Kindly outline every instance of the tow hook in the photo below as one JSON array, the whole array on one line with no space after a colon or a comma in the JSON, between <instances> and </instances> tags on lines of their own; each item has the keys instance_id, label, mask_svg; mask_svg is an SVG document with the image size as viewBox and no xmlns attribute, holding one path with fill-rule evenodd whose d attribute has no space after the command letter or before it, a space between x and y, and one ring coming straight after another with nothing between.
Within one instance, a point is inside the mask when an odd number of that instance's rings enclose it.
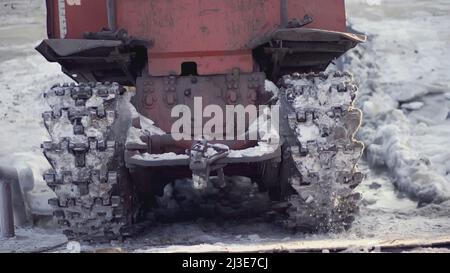
<instances>
[{"instance_id":1,"label":"tow hook","mask_svg":"<svg viewBox=\"0 0 450 273\"><path fill-rule=\"evenodd\" d=\"M223 163L217 163L221 159L227 157L230 152L230 150L228 146L220 144L211 144L206 141L208 140L200 140L193 144L191 149L186 151L190 158L190 162L189 166L192 171L193 184L195 189L200 190L206 189L209 181L210 174L213 172L217 172L218 179L221 187L225 187L225 181L223 169L227 164Z\"/></svg>"}]
</instances>

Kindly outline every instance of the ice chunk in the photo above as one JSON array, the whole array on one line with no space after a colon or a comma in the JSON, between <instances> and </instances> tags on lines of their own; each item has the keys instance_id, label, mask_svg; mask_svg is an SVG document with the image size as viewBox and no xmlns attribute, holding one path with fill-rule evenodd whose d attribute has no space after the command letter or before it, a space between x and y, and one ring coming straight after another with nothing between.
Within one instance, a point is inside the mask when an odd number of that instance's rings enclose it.
<instances>
[{"instance_id":1,"label":"ice chunk","mask_svg":"<svg viewBox=\"0 0 450 273\"><path fill-rule=\"evenodd\" d=\"M407 103L400 106L404 109L409 110L413 111L411 110L417 110L421 109L424 105L424 103L422 102L417 101L415 102Z\"/></svg>"}]
</instances>

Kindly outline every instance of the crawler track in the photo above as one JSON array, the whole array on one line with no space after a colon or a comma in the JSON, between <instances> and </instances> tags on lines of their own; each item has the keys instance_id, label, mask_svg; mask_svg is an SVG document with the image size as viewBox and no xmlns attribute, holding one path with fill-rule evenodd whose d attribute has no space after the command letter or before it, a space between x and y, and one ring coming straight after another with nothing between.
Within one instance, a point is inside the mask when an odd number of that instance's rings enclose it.
<instances>
[{"instance_id":1,"label":"crawler track","mask_svg":"<svg viewBox=\"0 0 450 273\"><path fill-rule=\"evenodd\" d=\"M355 140L354 136L360 125L362 114L354 105L357 89L350 74L337 72L330 74L293 74L282 79L281 101L282 109L286 118L284 132L286 136L286 141L283 148L283 160L281 178L292 188L293 194L288 197L287 219L283 222L289 227L300 231L315 232L338 232L349 228L354 219L354 214L358 212L359 194L352 191L362 180L363 175L357 171L356 165L363 152L363 144Z\"/></svg>"},{"instance_id":2,"label":"crawler track","mask_svg":"<svg viewBox=\"0 0 450 273\"><path fill-rule=\"evenodd\" d=\"M130 186L126 170L123 166L122 157L122 144L115 135L115 129L121 121L118 114L123 90L119 85L107 83L91 83L76 85L56 85L44 95L52 110L43 114L44 123L51 137L51 141L46 142L42 145L45 155L53 169L44 175L44 179L56 194L57 198L49 200L49 204L54 207L54 215L58 222L64 229L65 235L71 239L94 241L117 239L128 234L127 227L133 220L132 205L134 197L133 190Z\"/></svg>"}]
</instances>

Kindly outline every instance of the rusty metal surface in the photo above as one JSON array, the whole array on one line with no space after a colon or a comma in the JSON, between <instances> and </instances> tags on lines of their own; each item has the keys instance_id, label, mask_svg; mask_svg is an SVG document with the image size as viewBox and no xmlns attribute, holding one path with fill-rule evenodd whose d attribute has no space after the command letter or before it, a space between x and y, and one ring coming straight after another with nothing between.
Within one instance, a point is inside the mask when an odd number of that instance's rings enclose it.
<instances>
[{"instance_id":1,"label":"rusty metal surface","mask_svg":"<svg viewBox=\"0 0 450 273\"><path fill-rule=\"evenodd\" d=\"M209 76L225 74L237 67L243 74L258 71L265 72L270 79L275 80L281 73L323 71L330 62L358 43L365 40L364 36L345 33L346 25L344 0L298 0L294 1L268 0L191 1L187 0L172 1L158 0L115 0L114 10L110 8L112 1L96 0L89 1L69 0L55 0L48 2L49 22L49 33L58 38L74 39L72 43L82 38L91 39L112 39L114 32L104 30L115 27L120 31L125 31L124 37L136 37L141 41L148 41L148 46L143 46L144 53L132 51L148 68L143 71L132 71L131 78L127 70L118 77L120 67L107 72L107 66L101 56L90 56L100 58L97 65L92 57L88 66L86 60L78 58L67 61L58 59L68 74L74 73L83 75L82 81L117 81L122 84L135 85L133 77L142 72L153 77L161 77L171 75L183 75L183 66L187 63L195 63L197 76ZM287 46L285 41L294 41L298 43L316 43L307 45L315 50L298 52L299 44ZM267 47L270 41L279 50L269 54L259 54L261 47ZM330 47L341 47L339 51L329 52ZM93 67L101 72L97 74L88 67ZM109 21L114 20L114 26L108 21L107 10L109 10ZM167 98L176 100L174 93ZM119 65L126 67L122 61ZM79 48L85 46L78 43ZM290 50L288 54L282 50ZM75 48L66 44L68 48Z\"/></svg>"},{"instance_id":2,"label":"rusty metal surface","mask_svg":"<svg viewBox=\"0 0 450 273\"><path fill-rule=\"evenodd\" d=\"M181 64L187 61L197 62L199 75L221 74L230 69L237 67L244 72L253 72L253 62L251 48L247 47L248 42L266 33L277 29L281 23L282 7L286 3L287 17L285 21L302 18L309 16L314 20L305 27L336 31L346 31L344 0L298 0L294 1L264 0L191 1L187 0L172 1L160 0L116 0L117 16L117 27L126 29L131 35L148 40L155 40L155 46L148 51L149 74L155 76L161 76L173 73L180 74ZM67 34L64 38L80 39L85 32L97 32L108 25L106 0L77 1L65 1L65 10L67 25ZM49 21L54 23L48 27L54 37L60 38L59 28L58 0L54 0L47 5L52 8L48 11L54 13L49 15Z\"/></svg>"},{"instance_id":3,"label":"rusty metal surface","mask_svg":"<svg viewBox=\"0 0 450 273\"><path fill-rule=\"evenodd\" d=\"M49 35L49 38L53 38L57 39L62 38L74 38L78 39L82 38L85 32L95 32L99 31L103 28L108 26L107 9L106 0L91 0L87 1L75 0L46 0L47 10L47 31ZM67 33L64 35L60 30L60 19L62 15L60 10L64 10L67 23ZM64 7L59 6L62 2L66 3Z\"/></svg>"},{"instance_id":4,"label":"rusty metal surface","mask_svg":"<svg viewBox=\"0 0 450 273\"><path fill-rule=\"evenodd\" d=\"M186 105L190 108L192 113L194 113L194 98L201 97L203 106L210 105L217 105L224 109L226 105L257 105L263 103L265 89L264 85L265 77L264 73L239 73L239 71L235 71L226 75L218 75L206 77L192 76L186 76L150 77L146 75L137 79L137 91L136 95L133 99L133 103L140 113L154 121L156 126L160 128L165 132L171 132L171 126L179 117L172 118L171 113L172 107L178 104L182 104ZM229 148L235 149L249 145L236 143ZM191 143L185 146L185 148L190 148ZM224 122L224 133L227 129ZM210 119L205 118L203 123ZM249 120L250 125L254 120Z\"/></svg>"},{"instance_id":5,"label":"rusty metal surface","mask_svg":"<svg viewBox=\"0 0 450 273\"><path fill-rule=\"evenodd\" d=\"M255 0L239 1L235 0L227 1L195 1L183 0L174 2L158 1L130 0L132 1L118 1L118 24L139 37L154 37L156 46L149 52L149 74L156 76L166 75L172 73L180 74L180 65L187 60L198 63L199 75L208 75L222 73L237 66L244 72L252 72L253 66L251 50L245 46L251 38L259 36L278 27L280 23L280 0L267 1ZM344 30L345 24L344 1L300 1L288 1L289 18L304 17L306 13L315 18L315 23L310 26L334 30ZM168 58L166 53L176 53L179 55ZM130 15L137 20L133 21L128 19ZM141 7L137 10L135 6Z\"/></svg>"}]
</instances>

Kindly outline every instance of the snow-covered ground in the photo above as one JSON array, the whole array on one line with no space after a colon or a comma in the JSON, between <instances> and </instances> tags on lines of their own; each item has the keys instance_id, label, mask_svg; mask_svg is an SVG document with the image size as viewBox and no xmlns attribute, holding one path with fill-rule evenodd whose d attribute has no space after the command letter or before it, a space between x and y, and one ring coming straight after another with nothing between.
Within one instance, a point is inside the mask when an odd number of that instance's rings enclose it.
<instances>
[{"instance_id":1,"label":"snow-covered ground","mask_svg":"<svg viewBox=\"0 0 450 273\"><path fill-rule=\"evenodd\" d=\"M387 167L398 189L421 203L440 203L450 198L450 121L449 116L450 102L449 98L450 90L450 53L448 46L450 39L448 28L450 24L450 3L446 1L381 1L382 6L373 6L363 11L360 4L351 5L349 10L351 21L357 30L368 32L371 41L349 54L349 66L361 84L361 96L358 103L365 115L365 122L359 136L367 145L367 160L371 166Z\"/></svg>"},{"instance_id":2,"label":"snow-covered ground","mask_svg":"<svg viewBox=\"0 0 450 273\"><path fill-rule=\"evenodd\" d=\"M18 0L14 1L0 0L0 7L0 103L0 164L13 165L27 165L32 168L35 177L35 186L33 190L27 193L30 206L35 213L42 214L50 214L50 208L47 203L47 198L54 196L42 180L42 174L49 166L40 151L40 145L48 136L42 122L41 113L47 110L47 106L42 97L42 90L50 87L57 82L67 81L68 77L61 73L61 68L56 64L51 64L38 54L34 49L46 34L45 1L25 0Z\"/></svg>"},{"instance_id":3,"label":"snow-covered ground","mask_svg":"<svg viewBox=\"0 0 450 273\"><path fill-rule=\"evenodd\" d=\"M353 29L369 34L369 42L352 51L346 58L346 68L352 72L360 83L360 96L357 104L364 111L364 123L358 135L367 147L365 155L369 176L358 189L363 193L365 204L358 222L365 231L382 234L374 231L405 234L446 233L450 223L450 160L450 112L450 52L448 47L450 40L450 1L367 1L349 0L348 5L348 13Z\"/></svg>"},{"instance_id":4,"label":"snow-covered ground","mask_svg":"<svg viewBox=\"0 0 450 273\"><path fill-rule=\"evenodd\" d=\"M203 220L155 225L144 235L119 246L136 251L180 251L182 245L193 245L203 249L234 247L272 243L302 243L328 241L341 241L359 242L364 239L432 238L449 235L450 225L450 97L450 0L347 0L348 16L353 28L369 35L369 41L348 54L345 60L345 67L353 73L360 84L359 106L364 112L366 118L358 137L367 145L365 158L359 166L368 177L358 188L364 197L361 212L350 232L337 235L294 235L273 226L262 219L246 219L219 223ZM48 166L40 151L40 144L47 136L41 121L41 113L47 108L41 96L42 92L54 83L69 80L61 73L58 65L48 63L33 49L45 35L45 22L43 1L29 0L0 0L0 129L0 161L17 164L27 163L35 172L35 189L27 194L30 205L35 213L48 214L47 198L53 195L44 184L40 175ZM49 247L49 241L57 245L65 239L53 229L28 229L19 229L17 238L8 240L0 239L0 251L30 251Z\"/></svg>"}]
</instances>

